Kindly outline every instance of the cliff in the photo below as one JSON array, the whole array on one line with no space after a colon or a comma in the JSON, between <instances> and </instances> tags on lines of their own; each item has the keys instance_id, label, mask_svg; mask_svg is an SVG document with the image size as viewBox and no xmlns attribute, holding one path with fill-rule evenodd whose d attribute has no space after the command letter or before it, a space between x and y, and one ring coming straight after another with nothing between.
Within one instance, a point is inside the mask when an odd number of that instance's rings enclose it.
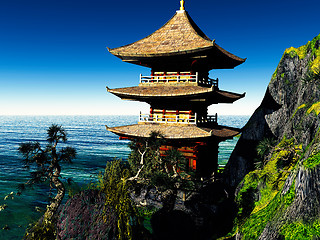
<instances>
[{"instance_id":1,"label":"cliff","mask_svg":"<svg viewBox=\"0 0 320 240\"><path fill-rule=\"evenodd\" d=\"M319 117L320 109L320 34L305 45L298 48L291 47L285 51L275 72L268 86L263 100L246 125L226 167L225 174L225 181L231 189L235 191L236 199L239 208L233 232L237 239L320 239L320 155L320 121Z\"/></svg>"}]
</instances>

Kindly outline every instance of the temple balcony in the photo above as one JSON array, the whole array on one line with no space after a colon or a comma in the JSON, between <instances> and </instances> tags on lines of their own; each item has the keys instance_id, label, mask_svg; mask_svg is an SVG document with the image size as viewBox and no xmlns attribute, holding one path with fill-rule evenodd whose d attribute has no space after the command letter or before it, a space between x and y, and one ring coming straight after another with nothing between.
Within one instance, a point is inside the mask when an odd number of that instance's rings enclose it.
<instances>
[{"instance_id":1,"label":"temple balcony","mask_svg":"<svg viewBox=\"0 0 320 240\"><path fill-rule=\"evenodd\" d=\"M213 115L202 116L197 118L197 124L200 125L208 125L217 124L218 116L217 118L217 113Z\"/></svg>"},{"instance_id":2,"label":"temple balcony","mask_svg":"<svg viewBox=\"0 0 320 240\"><path fill-rule=\"evenodd\" d=\"M201 116L197 116L197 114L182 114L184 113L176 114L169 114L171 113L163 114L154 113L152 114L144 114L140 112L139 117L139 123L149 123L170 124L186 124L203 126L208 125L217 125L217 114L213 115Z\"/></svg>"},{"instance_id":3,"label":"temple balcony","mask_svg":"<svg viewBox=\"0 0 320 240\"><path fill-rule=\"evenodd\" d=\"M195 83L196 85L209 87L213 87L218 88L218 77L217 79L213 79L208 77L200 77L197 71L194 75L187 73L179 73L181 74L175 73L166 73L168 72L161 74L157 74L150 76L142 76L142 74L140 74L140 84L144 84L165 83Z\"/></svg>"}]
</instances>

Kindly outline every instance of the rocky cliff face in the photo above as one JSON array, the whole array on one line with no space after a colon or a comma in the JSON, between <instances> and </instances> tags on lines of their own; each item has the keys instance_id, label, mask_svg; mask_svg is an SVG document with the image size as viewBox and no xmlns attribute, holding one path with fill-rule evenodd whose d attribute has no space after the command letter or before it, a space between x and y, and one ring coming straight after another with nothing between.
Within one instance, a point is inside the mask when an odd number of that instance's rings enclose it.
<instances>
[{"instance_id":1,"label":"rocky cliff face","mask_svg":"<svg viewBox=\"0 0 320 240\"><path fill-rule=\"evenodd\" d=\"M314 137L319 125L318 119L316 114L305 114L310 107L320 101L320 97L319 81L316 80L319 75L320 61L320 36L316 36L312 41L301 47L296 49L292 47L286 50L267 88L264 99L261 104L249 120L235 149L232 154L226 169L226 180L231 187L236 187L246 174L253 169L253 164L256 157L256 147L260 141L266 138L275 138L279 140L286 136L290 138L294 136L305 147L311 142ZM320 107L316 105L315 108Z\"/></svg>"},{"instance_id":2,"label":"rocky cliff face","mask_svg":"<svg viewBox=\"0 0 320 240\"><path fill-rule=\"evenodd\" d=\"M236 222L237 228L236 239L316 239L320 238L320 180L320 121L319 117L320 109L320 34L305 45L298 48L291 47L285 51L275 72L267 88L265 96L261 104L247 123L226 168L225 181L236 193L236 200L239 206L238 216ZM258 156L257 149L267 149L264 156ZM272 139L275 144L266 146L266 139Z\"/></svg>"}]
</instances>

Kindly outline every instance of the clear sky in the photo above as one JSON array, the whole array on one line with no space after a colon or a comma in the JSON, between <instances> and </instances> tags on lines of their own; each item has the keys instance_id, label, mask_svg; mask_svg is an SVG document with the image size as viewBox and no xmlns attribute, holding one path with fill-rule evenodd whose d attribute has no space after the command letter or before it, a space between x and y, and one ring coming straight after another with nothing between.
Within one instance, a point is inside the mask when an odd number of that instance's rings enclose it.
<instances>
[{"instance_id":1,"label":"clear sky","mask_svg":"<svg viewBox=\"0 0 320 240\"><path fill-rule=\"evenodd\" d=\"M105 47L115 48L136 41L154 32L169 20L179 8L179 0L144 1L120 0L1 0L0 5L0 115L102 115L123 114L138 115L140 110L147 111L149 105L137 102L123 101L106 91L106 86L112 88L138 85L139 74L149 75L150 69L123 62L109 53ZM250 115L260 103L273 73L285 49L292 46L299 47L320 33L320 0L270 0L266 1L230 0L186 0L185 7L195 22L209 37L226 50L242 58L247 58L246 62L232 70L213 70L209 76L220 79L220 89L241 93L246 92L246 97L233 104L221 104L209 107L209 113Z\"/></svg>"}]
</instances>

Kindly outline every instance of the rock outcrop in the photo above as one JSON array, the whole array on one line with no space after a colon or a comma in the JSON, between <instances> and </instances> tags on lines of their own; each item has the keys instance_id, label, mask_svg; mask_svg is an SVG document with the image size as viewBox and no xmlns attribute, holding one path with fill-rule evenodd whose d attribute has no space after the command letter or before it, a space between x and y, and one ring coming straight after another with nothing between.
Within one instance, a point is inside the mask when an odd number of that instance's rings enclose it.
<instances>
[{"instance_id":1,"label":"rock outcrop","mask_svg":"<svg viewBox=\"0 0 320 240\"><path fill-rule=\"evenodd\" d=\"M256 157L256 147L260 141L266 138L275 138L279 140L286 136L289 138L294 137L305 147L312 141L319 126L318 116L314 114L306 114L302 109L307 110L315 103L320 102L320 96L319 81L315 80L319 76L320 62L320 36L316 36L312 41L301 47L296 49L292 47L286 50L267 88L264 99L247 123L226 167L225 181L232 187L236 187L246 174L254 168L253 164Z\"/></svg>"},{"instance_id":2,"label":"rock outcrop","mask_svg":"<svg viewBox=\"0 0 320 240\"><path fill-rule=\"evenodd\" d=\"M225 176L225 181L236 194L236 200L239 206L239 210L237 219L238 231L235 235L237 239L316 239L320 238L320 184L320 127L320 34L305 45L298 48L291 47L285 51L267 89L265 96L261 104L247 123L226 167ZM266 155L261 158L257 153L257 147L266 139L272 139L278 144L270 148ZM301 233L305 234L303 238L299 238ZM253 208L248 208L249 204Z\"/></svg>"},{"instance_id":3,"label":"rock outcrop","mask_svg":"<svg viewBox=\"0 0 320 240\"><path fill-rule=\"evenodd\" d=\"M87 190L79 193L67 201L60 212L57 224L57 239L102 239L113 240L117 239L117 216L111 208L105 208L105 197L97 190Z\"/></svg>"}]
</instances>

